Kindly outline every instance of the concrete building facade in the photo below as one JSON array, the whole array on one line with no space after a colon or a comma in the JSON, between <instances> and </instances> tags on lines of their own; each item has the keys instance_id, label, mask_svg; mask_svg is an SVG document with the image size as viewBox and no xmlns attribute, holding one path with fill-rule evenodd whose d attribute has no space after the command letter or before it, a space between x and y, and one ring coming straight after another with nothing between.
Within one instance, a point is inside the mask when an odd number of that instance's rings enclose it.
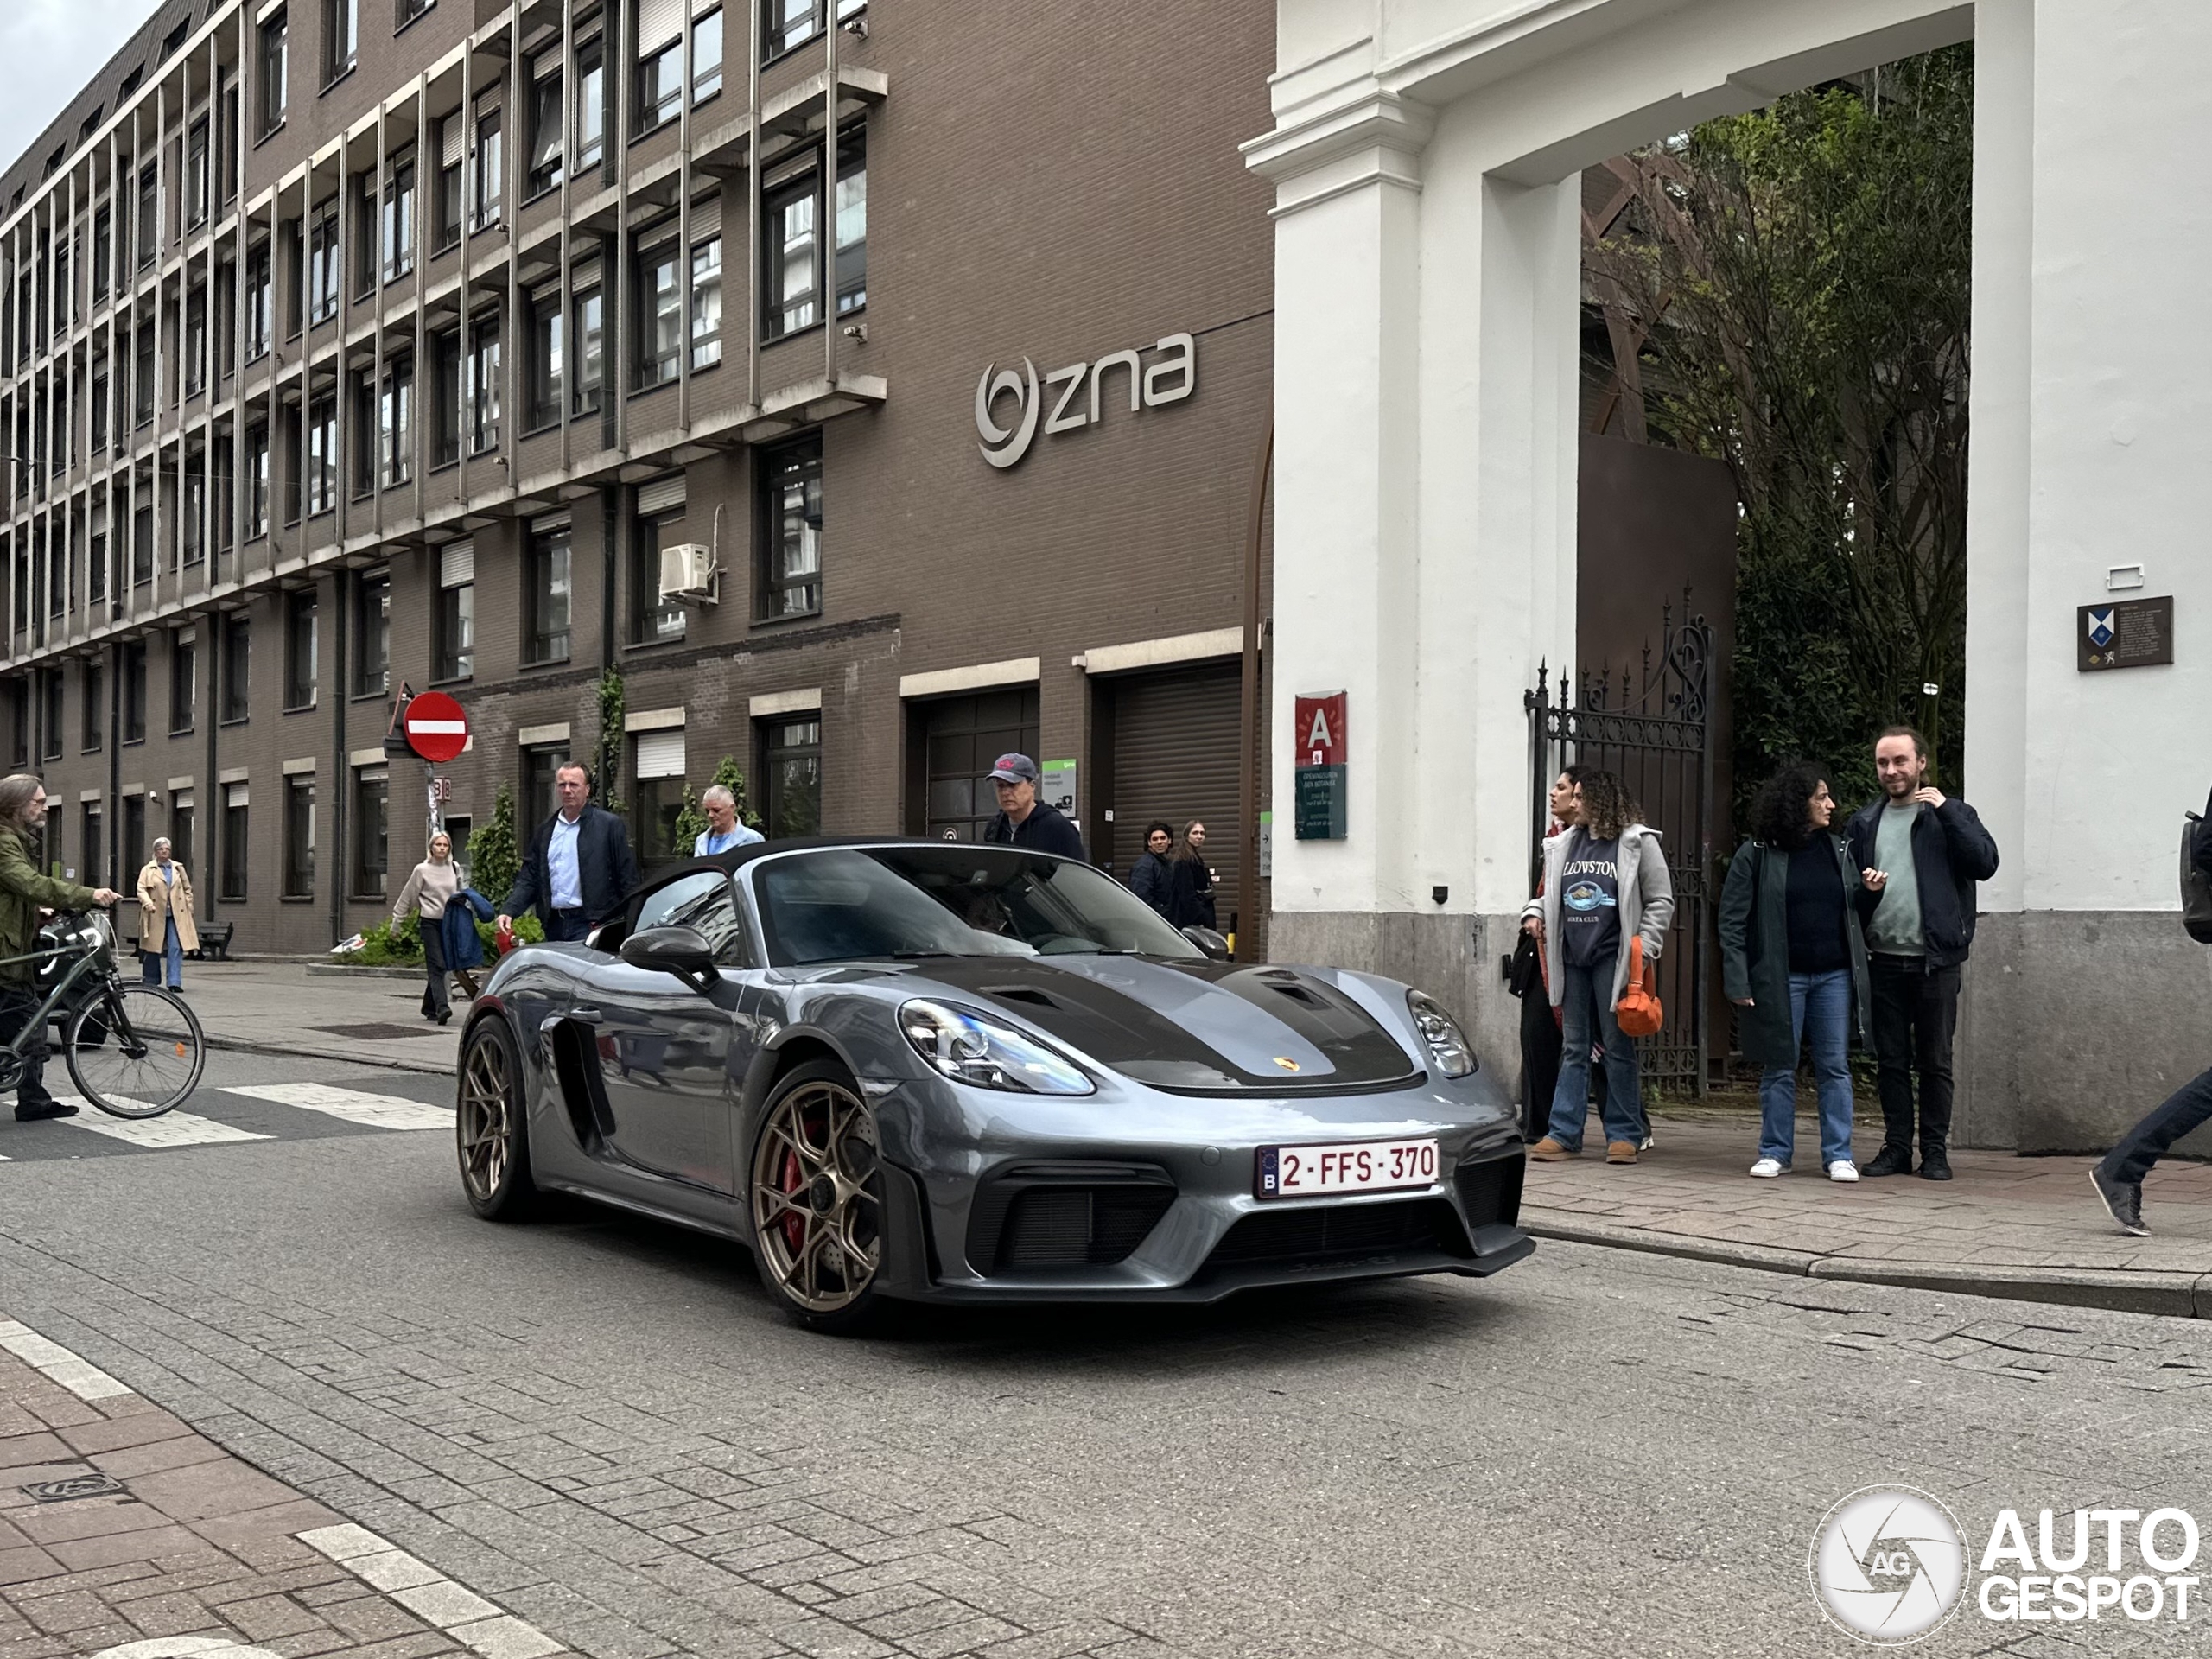
<instances>
[{"instance_id":1,"label":"concrete building facade","mask_svg":"<svg viewBox=\"0 0 2212 1659\"><path fill-rule=\"evenodd\" d=\"M8 599L0 760L42 772L53 799L45 855L84 878L132 878L156 833L173 836L238 950L316 952L379 917L423 842L424 769L384 749L398 688L449 690L470 714L471 750L441 771L461 832L484 825L504 785L526 826L544 814L554 763L598 758L651 858L683 794L734 757L769 830L979 832L992 756L1018 747L1047 761L1100 861L1126 868L1148 817L1207 818L1229 912L1254 912L1240 766L1249 572L1269 409L1272 269L1265 189L1235 148L1265 117L1267 7L1242 0L1202 32L1154 0L1084 19L1014 0L868 6L832 0L170 0L0 181L0 414L15 459L0 544ZM695 567L690 603L663 597L670 548Z\"/></svg>"}]
</instances>

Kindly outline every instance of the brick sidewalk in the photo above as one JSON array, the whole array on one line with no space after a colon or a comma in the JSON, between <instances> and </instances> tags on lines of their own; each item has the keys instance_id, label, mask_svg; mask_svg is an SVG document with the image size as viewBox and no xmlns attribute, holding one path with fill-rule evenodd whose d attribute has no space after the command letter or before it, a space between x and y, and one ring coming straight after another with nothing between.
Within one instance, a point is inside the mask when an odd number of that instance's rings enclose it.
<instances>
[{"instance_id":1,"label":"brick sidewalk","mask_svg":"<svg viewBox=\"0 0 2212 1659\"><path fill-rule=\"evenodd\" d=\"M410 1555L235 1459L119 1382L18 1324L0 1319L0 1653L7 1659L73 1659L154 1637L200 1637L233 1646L207 1659L250 1659L256 1650L289 1659L326 1655L336 1659L536 1659L562 1652L559 1644Z\"/></svg>"},{"instance_id":2,"label":"brick sidewalk","mask_svg":"<svg viewBox=\"0 0 2212 1659\"><path fill-rule=\"evenodd\" d=\"M1953 1182L1930 1182L1911 1176L1836 1185L1820 1173L1817 1128L1808 1117L1798 1122L1799 1161L1792 1173L1772 1181L1749 1178L1758 1133L1754 1117L1655 1113L1656 1147L1635 1166L1607 1166L1599 1153L1573 1162L1529 1165L1522 1222L1535 1234L1802 1274L2135 1312L2212 1318L2212 1166L2173 1160L2161 1165L2144 1188L2152 1238L2123 1236L2100 1206L2087 1177L2094 1159L1955 1149Z\"/></svg>"}]
</instances>

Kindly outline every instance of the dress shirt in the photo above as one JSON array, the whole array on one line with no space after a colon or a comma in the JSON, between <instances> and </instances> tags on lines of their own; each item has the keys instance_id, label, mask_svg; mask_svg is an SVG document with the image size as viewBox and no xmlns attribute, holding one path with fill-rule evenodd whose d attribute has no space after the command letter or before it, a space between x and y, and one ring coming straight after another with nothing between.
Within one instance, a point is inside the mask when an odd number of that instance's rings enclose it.
<instances>
[{"instance_id":1,"label":"dress shirt","mask_svg":"<svg viewBox=\"0 0 2212 1659\"><path fill-rule=\"evenodd\" d=\"M550 908L558 911L581 910L583 906L578 859L581 817L573 822L557 813L553 822L548 851Z\"/></svg>"}]
</instances>

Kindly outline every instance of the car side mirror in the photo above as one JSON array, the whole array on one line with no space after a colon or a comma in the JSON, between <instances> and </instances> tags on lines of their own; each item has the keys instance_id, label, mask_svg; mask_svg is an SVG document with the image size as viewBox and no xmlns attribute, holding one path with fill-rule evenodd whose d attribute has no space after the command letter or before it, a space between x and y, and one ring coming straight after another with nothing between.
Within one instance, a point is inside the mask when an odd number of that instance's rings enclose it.
<instances>
[{"instance_id":1,"label":"car side mirror","mask_svg":"<svg viewBox=\"0 0 2212 1659\"><path fill-rule=\"evenodd\" d=\"M639 969L671 974L702 993L719 980L713 948L699 931L683 925L665 925L639 930L623 939L617 953L625 963Z\"/></svg>"},{"instance_id":2,"label":"car side mirror","mask_svg":"<svg viewBox=\"0 0 2212 1659\"><path fill-rule=\"evenodd\" d=\"M1192 925L1180 930L1185 937L1211 959L1219 961L1230 960L1230 955L1226 939L1216 931Z\"/></svg>"}]
</instances>

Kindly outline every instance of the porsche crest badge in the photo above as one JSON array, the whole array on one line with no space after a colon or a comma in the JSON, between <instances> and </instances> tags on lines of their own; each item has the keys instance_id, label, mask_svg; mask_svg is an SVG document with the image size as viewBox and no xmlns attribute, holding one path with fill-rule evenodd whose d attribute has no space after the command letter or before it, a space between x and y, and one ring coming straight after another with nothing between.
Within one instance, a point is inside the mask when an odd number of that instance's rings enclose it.
<instances>
[{"instance_id":1,"label":"porsche crest badge","mask_svg":"<svg viewBox=\"0 0 2212 1659\"><path fill-rule=\"evenodd\" d=\"M1300 1069L1298 1062L1285 1057L1274 1057L1274 1063L1279 1067L1289 1072L1297 1072Z\"/></svg>"}]
</instances>

